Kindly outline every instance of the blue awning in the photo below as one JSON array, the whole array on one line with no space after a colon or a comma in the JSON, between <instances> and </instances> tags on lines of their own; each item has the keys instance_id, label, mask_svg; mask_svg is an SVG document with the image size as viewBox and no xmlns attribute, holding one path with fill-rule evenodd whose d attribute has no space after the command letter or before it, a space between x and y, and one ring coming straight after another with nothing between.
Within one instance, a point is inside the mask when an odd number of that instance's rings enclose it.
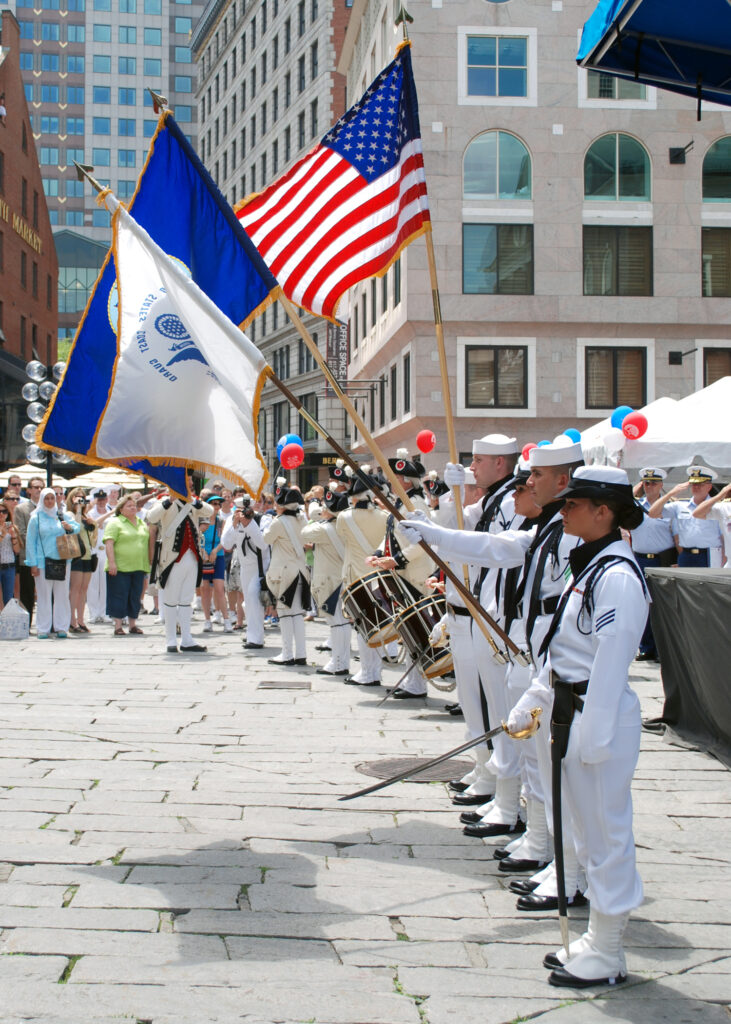
<instances>
[{"instance_id":1,"label":"blue awning","mask_svg":"<svg viewBox=\"0 0 731 1024\"><path fill-rule=\"evenodd\" d=\"M607 0L601 0L584 27L577 62L585 68L663 88L696 98L700 107L700 100L731 105L731 3L726 0Z\"/></svg>"}]
</instances>

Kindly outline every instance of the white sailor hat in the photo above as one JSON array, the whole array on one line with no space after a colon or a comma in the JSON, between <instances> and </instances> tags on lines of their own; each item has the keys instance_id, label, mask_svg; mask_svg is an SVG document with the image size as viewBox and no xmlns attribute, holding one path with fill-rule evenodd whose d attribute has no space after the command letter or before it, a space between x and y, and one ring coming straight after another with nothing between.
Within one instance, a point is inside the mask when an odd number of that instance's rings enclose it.
<instances>
[{"instance_id":1,"label":"white sailor hat","mask_svg":"<svg viewBox=\"0 0 731 1024\"><path fill-rule=\"evenodd\" d=\"M473 440L472 454L477 455L492 455L494 456L516 454L520 451L516 438L512 438L502 434L490 434L478 439Z\"/></svg>"},{"instance_id":2,"label":"white sailor hat","mask_svg":"<svg viewBox=\"0 0 731 1024\"><path fill-rule=\"evenodd\" d=\"M569 465L583 462L581 442L574 442L568 435L562 434L556 437L553 442L547 445L540 445L531 449L529 453L530 468L537 467Z\"/></svg>"},{"instance_id":3,"label":"white sailor hat","mask_svg":"<svg viewBox=\"0 0 731 1024\"><path fill-rule=\"evenodd\" d=\"M688 482L692 484L697 483L709 483L717 479L718 474L713 470L700 464L693 464L687 468L688 478Z\"/></svg>"},{"instance_id":4,"label":"white sailor hat","mask_svg":"<svg viewBox=\"0 0 731 1024\"><path fill-rule=\"evenodd\" d=\"M652 467L645 467L640 470L640 480L644 482L658 482L664 480L667 476L666 471L660 468Z\"/></svg>"}]
</instances>

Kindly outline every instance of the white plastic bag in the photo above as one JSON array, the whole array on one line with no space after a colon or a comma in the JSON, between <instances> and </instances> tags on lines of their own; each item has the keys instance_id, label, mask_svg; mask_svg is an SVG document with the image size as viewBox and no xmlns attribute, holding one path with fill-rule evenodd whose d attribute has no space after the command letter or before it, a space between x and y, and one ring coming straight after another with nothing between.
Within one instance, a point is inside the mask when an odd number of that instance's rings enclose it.
<instances>
[{"instance_id":1,"label":"white plastic bag","mask_svg":"<svg viewBox=\"0 0 731 1024\"><path fill-rule=\"evenodd\" d=\"M30 626L30 615L14 597L5 606L0 615L0 640L20 640L28 638Z\"/></svg>"}]
</instances>

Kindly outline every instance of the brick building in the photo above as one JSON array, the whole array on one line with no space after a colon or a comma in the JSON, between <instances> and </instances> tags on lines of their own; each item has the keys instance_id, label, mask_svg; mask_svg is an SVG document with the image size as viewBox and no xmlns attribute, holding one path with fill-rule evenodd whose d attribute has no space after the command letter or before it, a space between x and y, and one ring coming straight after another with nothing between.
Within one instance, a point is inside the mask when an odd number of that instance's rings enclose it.
<instances>
[{"instance_id":1,"label":"brick building","mask_svg":"<svg viewBox=\"0 0 731 1024\"><path fill-rule=\"evenodd\" d=\"M35 358L50 366L56 360L58 265L36 149L34 143L19 63L19 26L12 12L4 9L1 13L0 84L0 103L6 112L0 119L0 460L3 466L25 460L25 445L19 433L26 422L25 403L19 394L26 380L25 364Z\"/></svg>"}]
</instances>

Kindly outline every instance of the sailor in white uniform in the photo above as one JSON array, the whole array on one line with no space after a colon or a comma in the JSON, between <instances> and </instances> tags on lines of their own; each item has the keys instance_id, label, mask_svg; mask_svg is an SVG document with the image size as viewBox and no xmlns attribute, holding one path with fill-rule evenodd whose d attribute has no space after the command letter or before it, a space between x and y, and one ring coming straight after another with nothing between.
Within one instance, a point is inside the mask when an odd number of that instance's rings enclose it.
<instances>
[{"instance_id":1,"label":"sailor in white uniform","mask_svg":"<svg viewBox=\"0 0 731 1024\"><path fill-rule=\"evenodd\" d=\"M666 507L672 518L674 539L679 549L678 567L721 567L723 559L723 539L719 525L715 520L701 519L694 516L694 512L710 495L717 472L698 463L687 468L688 481L677 485L655 502L648 513L655 518L660 517ZM682 500L678 496L687 491L689 486L691 491L691 499Z\"/></svg>"},{"instance_id":2,"label":"sailor in white uniform","mask_svg":"<svg viewBox=\"0 0 731 1024\"><path fill-rule=\"evenodd\" d=\"M663 482L667 475L663 468L647 467L640 470L640 486L643 493L636 500L645 513L642 523L636 529L631 531L631 543L636 560L643 570L647 568L669 567L677 562L677 552L673 536L673 519L666 505L659 519L649 516L649 510L661 495ZM638 661L657 660L657 653L649 615L646 627L640 642Z\"/></svg>"}]
</instances>

